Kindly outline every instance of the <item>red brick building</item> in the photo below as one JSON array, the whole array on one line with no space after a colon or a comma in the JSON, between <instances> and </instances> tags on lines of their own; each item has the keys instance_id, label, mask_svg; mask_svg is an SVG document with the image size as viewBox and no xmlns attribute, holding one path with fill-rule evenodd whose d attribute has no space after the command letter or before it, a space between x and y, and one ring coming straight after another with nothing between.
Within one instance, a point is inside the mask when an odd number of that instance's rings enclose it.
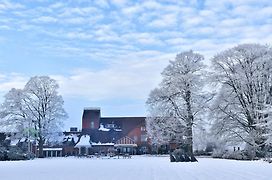
<instances>
[{"instance_id":1,"label":"red brick building","mask_svg":"<svg viewBox=\"0 0 272 180\"><path fill-rule=\"evenodd\" d=\"M68 137L64 143L64 154L69 153L68 155L80 154L81 155L89 155L97 153L105 153L112 152L134 154L139 154L150 153L151 147L147 137L145 122L145 117L101 117L101 113L100 108L85 108L83 112L82 121L82 132L66 132L66 137ZM74 151L71 150L72 143L74 146ZM76 135L79 139L71 137Z\"/></svg>"}]
</instances>

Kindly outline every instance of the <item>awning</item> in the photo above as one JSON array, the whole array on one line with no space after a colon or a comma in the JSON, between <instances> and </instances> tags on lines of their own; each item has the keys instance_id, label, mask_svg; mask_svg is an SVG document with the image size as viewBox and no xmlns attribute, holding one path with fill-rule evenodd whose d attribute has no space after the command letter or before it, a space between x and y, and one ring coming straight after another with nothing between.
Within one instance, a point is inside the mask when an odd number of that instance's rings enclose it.
<instances>
[{"instance_id":1,"label":"awning","mask_svg":"<svg viewBox=\"0 0 272 180\"><path fill-rule=\"evenodd\" d=\"M62 148L43 148L43 151L62 151Z\"/></svg>"},{"instance_id":2,"label":"awning","mask_svg":"<svg viewBox=\"0 0 272 180\"><path fill-rule=\"evenodd\" d=\"M137 147L137 144L115 144L114 147Z\"/></svg>"}]
</instances>

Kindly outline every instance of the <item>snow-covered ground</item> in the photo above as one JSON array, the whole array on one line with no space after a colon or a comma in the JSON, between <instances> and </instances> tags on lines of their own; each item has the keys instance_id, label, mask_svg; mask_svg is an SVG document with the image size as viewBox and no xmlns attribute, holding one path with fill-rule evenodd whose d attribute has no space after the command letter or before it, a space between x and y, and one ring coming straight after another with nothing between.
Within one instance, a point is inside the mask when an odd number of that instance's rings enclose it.
<instances>
[{"instance_id":1,"label":"snow-covered ground","mask_svg":"<svg viewBox=\"0 0 272 180\"><path fill-rule=\"evenodd\" d=\"M73 157L65 158L38 159L27 161L0 162L0 179L3 180L84 180L149 180L268 180L272 179L272 165L262 161L244 161L224 160L204 158L199 158L199 163L170 163L168 157L133 156L131 159L103 159L77 158Z\"/></svg>"}]
</instances>

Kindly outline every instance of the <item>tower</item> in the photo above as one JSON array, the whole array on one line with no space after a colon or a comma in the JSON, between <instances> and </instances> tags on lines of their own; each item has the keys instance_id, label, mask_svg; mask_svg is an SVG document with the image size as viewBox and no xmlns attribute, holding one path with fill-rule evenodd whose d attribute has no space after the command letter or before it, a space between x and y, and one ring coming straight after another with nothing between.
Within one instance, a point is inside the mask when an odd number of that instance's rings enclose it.
<instances>
[{"instance_id":1,"label":"tower","mask_svg":"<svg viewBox=\"0 0 272 180\"><path fill-rule=\"evenodd\" d=\"M82 119L82 130L99 129L100 123L100 108L84 108Z\"/></svg>"}]
</instances>

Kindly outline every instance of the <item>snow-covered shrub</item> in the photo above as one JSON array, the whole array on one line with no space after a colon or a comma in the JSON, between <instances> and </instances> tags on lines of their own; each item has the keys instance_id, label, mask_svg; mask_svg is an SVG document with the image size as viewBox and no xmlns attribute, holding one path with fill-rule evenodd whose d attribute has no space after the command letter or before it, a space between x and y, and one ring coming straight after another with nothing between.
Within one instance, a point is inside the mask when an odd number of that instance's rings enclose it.
<instances>
[{"instance_id":1,"label":"snow-covered shrub","mask_svg":"<svg viewBox=\"0 0 272 180\"><path fill-rule=\"evenodd\" d=\"M222 157L222 158L227 159L228 159L243 160L244 158L244 156L242 152L240 151L235 151L231 152L229 151L225 153Z\"/></svg>"},{"instance_id":2,"label":"snow-covered shrub","mask_svg":"<svg viewBox=\"0 0 272 180\"><path fill-rule=\"evenodd\" d=\"M196 150L195 152L194 150L194 155L197 156L211 156L212 152L208 152L204 150Z\"/></svg>"},{"instance_id":3,"label":"snow-covered shrub","mask_svg":"<svg viewBox=\"0 0 272 180\"><path fill-rule=\"evenodd\" d=\"M0 133L0 161L6 160L7 159L7 155L6 153L7 149L7 145L8 145L6 140L4 139L6 139L6 135L4 133Z\"/></svg>"},{"instance_id":4,"label":"snow-covered shrub","mask_svg":"<svg viewBox=\"0 0 272 180\"><path fill-rule=\"evenodd\" d=\"M226 151L225 150L217 149L213 151L212 156L214 158L222 158Z\"/></svg>"},{"instance_id":5,"label":"snow-covered shrub","mask_svg":"<svg viewBox=\"0 0 272 180\"><path fill-rule=\"evenodd\" d=\"M6 151L7 159L4 160L27 160L35 158L33 157L35 156L31 153L26 152L22 151L23 150L18 147L11 147Z\"/></svg>"},{"instance_id":6,"label":"snow-covered shrub","mask_svg":"<svg viewBox=\"0 0 272 180\"><path fill-rule=\"evenodd\" d=\"M233 151L219 150L215 150L212 155L213 158L231 159L238 160L250 160L251 158L247 155L246 151Z\"/></svg>"},{"instance_id":7,"label":"snow-covered shrub","mask_svg":"<svg viewBox=\"0 0 272 180\"><path fill-rule=\"evenodd\" d=\"M8 151L7 150L7 154L8 160L23 160L25 159L22 150L17 147L10 147Z\"/></svg>"},{"instance_id":8,"label":"snow-covered shrub","mask_svg":"<svg viewBox=\"0 0 272 180\"><path fill-rule=\"evenodd\" d=\"M205 151L207 154L211 154L214 150L214 149L218 148L217 147L215 142L208 142L206 146Z\"/></svg>"},{"instance_id":9,"label":"snow-covered shrub","mask_svg":"<svg viewBox=\"0 0 272 180\"><path fill-rule=\"evenodd\" d=\"M6 148L5 147L0 145L0 161L7 160Z\"/></svg>"},{"instance_id":10,"label":"snow-covered shrub","mask_svg":"<svg viewBox=\"0 0 272 180\"><path fill-rule=\"evenodd\" d=\"M265 158L263 160L269 163L272 163L272 153L271 152L267 152Z\"/></svg>"}]
</instances>

